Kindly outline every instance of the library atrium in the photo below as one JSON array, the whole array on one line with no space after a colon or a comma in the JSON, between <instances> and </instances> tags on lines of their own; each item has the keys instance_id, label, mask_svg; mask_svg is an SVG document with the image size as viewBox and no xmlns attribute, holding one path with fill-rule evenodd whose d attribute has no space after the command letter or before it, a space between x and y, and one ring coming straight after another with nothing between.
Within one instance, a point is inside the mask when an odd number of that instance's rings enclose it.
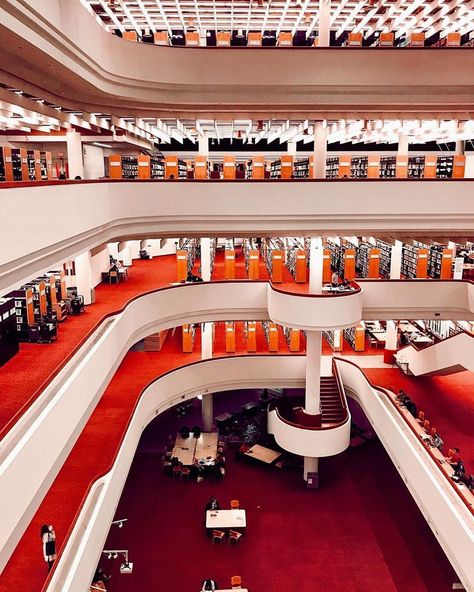
<instances>
[{"instance_id":1,"label":"library atrium","mask_svg":"<svg viewBox=\"0 0 474 592\"><path fill-rule=\"evenodd\" d=\"M0 592L238 591L243 592L442 592L474 589L474 0L1 0L0 5L0 497Z\"/></svg>"}]
</instances>

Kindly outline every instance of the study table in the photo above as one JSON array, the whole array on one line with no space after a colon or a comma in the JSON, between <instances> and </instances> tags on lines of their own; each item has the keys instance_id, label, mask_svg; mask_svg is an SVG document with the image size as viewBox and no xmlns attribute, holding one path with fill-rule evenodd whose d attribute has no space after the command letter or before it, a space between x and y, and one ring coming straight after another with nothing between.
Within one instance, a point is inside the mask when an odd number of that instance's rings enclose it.
<instances>
[{"instance_id":1,"label":"study table","mask_svg":"<svg viewBox=\"0 0 474 592\"><path fill-rule=\"evenodd\" d=\"M174 446L172 452L172 457L174 457L185 466L189 466L193 465L195 460L202 461L206 464L214 463L217 455L218 436L218 432L203 432L197 439L191 434L188 438L183 438L180 433L177 434Z\"/></svg>"},{"instance_id":2,"label":"study table","mask_svg":"<svg viewBox=\"0 0 474 592\"><path fill-rule=\"evenodd\" d=\"M172 457L174 457L185 466L189 466L193 465L195 456L194 455L196 444L196 439L192 435L187 438L183 438L179 433L176 438L175 444L172 451Z\"/></svg>"},{"instance_id":3,"label":"study table","mask_svg":"<svg viewBox=\"0 0 474 592\"><path fill-rule=\"evenodd\" d=\"M241 529L246 527L246 511L243 509L228 509L226 510L208 510L206 513L206 528L211 529L224 529L228 528L233 529L239 528Z\"/></svg>"},{"instance_id":4,"label":"study table","mask_svg":"<svg viewBox=\"0 0 474 592\"><path fill-rule=\"evenodd\" d=\"M276 451L257 444L253 446L245 453L243 453L247 456L268 464L272 463L281 457L281 452Z\"/></svg>"}]
</instances>

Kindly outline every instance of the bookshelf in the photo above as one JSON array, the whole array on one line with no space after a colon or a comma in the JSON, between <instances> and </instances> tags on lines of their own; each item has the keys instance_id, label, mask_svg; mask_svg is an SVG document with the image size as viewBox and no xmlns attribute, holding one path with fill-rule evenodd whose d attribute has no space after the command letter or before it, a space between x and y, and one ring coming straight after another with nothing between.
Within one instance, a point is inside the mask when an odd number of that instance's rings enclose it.
<instances>
[{"instance_id":1,"label":"bookshelf","mask_svg":"<svg viewBox=\"0 0 474 592\"><path fill-rule=\"evenodd\" d=\"M379 250L380 257L379 262L379 273L381 277L385 278L389 278L390 276L391 259L392 245L381 240L377 239L376 242L376 246Z\"/></svg>"},{"instance_id":2,"label":"bookshelf","mask_svg":"<svg viewBox=\"0 0 474 592\"><path fill-rule=\"evenodd\" d=\"M134 179L138 178L138 160L136 157L126 156L122 156L122 179Z\"/></svg>"},{"instance_id":3,"label":"bookshelf","mask_svg":"<svg viewBox=\"0 0 474 592\"><path fill-rule=\"evenodd\" d=\"M6 181L5 167L4 154L3 148L0 147L0 182L2 182Z\"/></svg>"},{"instance_id":4,"label":"bookshelf","mask_svg":"<svg viewBox=\"0 0 474 592\"><path fill-rule=\"evenodd\" d=\"M452 279L452 251L444 246L442 245L431 245L429 252L428 265L428 275L433 278L438 279Z\"/></svg>"},{"instance_id":5,"label":"bookshelf","mask_svg":"<svg viewBox=\"0 0 474 592\"><path fill-rule=\"evenodd\" d=\"M360 325L356 327L351 327L343 330L344 338L354 351L360 352L365 350L365 329Z\"/></svg>"},{"instance_id":6,"label":"bookshelf","mask_svg":"<svg viewBox=\"0 0 474 592\"><path fill-rule=\"evenodd\" d=\"M266 267L272 282L276 283L280 283L283 281L284 245L282 240L278 238L268 239L265 241L264 257Z\"/></svg>"},{"instance_id":7,"label":"bookshelf","mask_svg":"<svg viewBox=\"0 0 474 592\"><path fill-rule=\"evenodd\" d=\"M0 367L15 355L19 350L17 333L16 328L15 302L13 298L0 298Z\"/></svg>"},{"instance_id":8,"label":"bookshelf","mask_svg":"<svg viewBox=\"0 0 474 592\"><path fill-rule=\"evenodd\" d=\"M438 156L436 164L436 178L441 179L452 178L453 174L453 168L454 160L452 156L444 157L446 156Z\"/></svg>"},{"instance_id":9,"label":"bookshelf","mask_svg":"<svg viewBox=\"0 0 474 592\"><path fill-rule=\"evenodd\" d=\"M282 165L281 159L277 159L279 160L274 161L271 163L270 174L270 178L272 179L276 179L281 178L281 163Z\"/></svg>"},{"instance_id":10,"label":"bookshelf","mask_svg":"<svg viewBox=\"0 0 474 592\"><path fill-rule=\"evenodd\" d=\"M195 332L195 328L193 324L186 324L182 326L182 353L192 353L193 351Z\"/></svg>"},{"instance_id":11,"label":"bookshelf","mask_svg":"<svg viewBox=\"0 0 474 592\"><path fill-rule=\"evenodd\" d=\"M301 332L300 330L287 327L284 327L284 335L290 352L299 352L301 348Z\"/></svg>"},{"instance_id":12,"label":"bookshelf","mask_svg":"<svg viewBox=\"0 0 474 592\"><path fill-rule=\"evenodd\" d=\"M370 243L366 242L359 243L356 253L356 269L360 276L366 278L378 278L380 274L380 250Z\"/></svg>"},{"instance_id":13,"label":"bookshelf","mask_svg":"<svg viewBox=\"0 0 474 592\"><path fill-rule=\"evenodd\" d=\"M352 157L351 162L351 167L350 178L367 178L368 174L368 159L367 155L362 157Z\"/></svg>"},{"instance_id":14,"label":"bookshelf","mask_svg":"<svg viewBox=\"0 0 474 592\"><path fill-rule=\"evenodd\" d=\"M257 323L254 321L249 321L244 323L244 333L246 341L247 352L254 353L257 351L257 334L256 336L257 328Z\"/></svg>"},{"instance_id":15,"label":"bookshelf","mask_svg":"<svg viewBox=\"0 0 474 592\"><path fill-rule=\"evenodd\" d=\"M337 157L331 157L326 159L326 178L338 178L339 174L339 158Z\"/></svg>"},{"instance_id":16,"label":"bookshelf","mask_svg":"<svg viewBox=\"0 0 474 592\"><path fill-rule=\"evenodd\" d=\"M401 274L407 278L415 278L426 279L428 275L428 249L423 246L418 246L419 244L410 245L404 244L402 248Z\"/></svg>"},{"instance_id":17,"label":"bookshelf","mask_svg":"<svg viewBox=\"0 0 474 592\"><path fill-rule=\"evenodd\" d=\"M33 291L29 288L20 288L22 289L15 290L7 294L5 298L12 298L14 303L16 331L18 341L29 341L29 327L35 323L35 319L33 301Z\"/></svg>"},{"instance_id":18,"label":"bookshelf","mask_svg":"<svg viewBox=\"0 0 474 592\"><path fill-rule=\"evenodd\" d=\"M417 179L425 177L424 176L425 162L425 156L419 156L415 157L408 157L408 178L413 179Z\"/></svg>"},{"instance_id":19,"label":"bookshelf","mask_svg":"<svg viewBox=\"0 0 474 592\"><path fill-rule=\"evenodd\" d=\"M353 280L356 274L356 250L353 245L347 244L338 245L328 240L327 245L330 252L330 260L332 269L338 273L339 277L344 279Z\"/></svg>"},{"instance_id":20,"label":"bookshelf","mask_svg":"<svg viewBox=\"0 0 474 592\"><path fill-rule=\"evenodd\" d=\"M294 178L300 179L304 179L311 178L310 171L310 158L305 158L295 162L293 168L293 172Z\"/></svg>"},{"instance_id":21,"label":"bookshelf","mask_svg":"<svg viewBox=\"0 0 474 592\"><path fill-rule=\"evenodd\" d=\"M267 342L269 352L278 352L278 326L274 323L266 321L262 321L262 326L265 338Z\"/></svg>"},{"instance_id":22,"label":"bookshelf","mask_svg":"<svg viewBox=\"0 0 474 592\"><path fill-rule=\"evenodd\" d=\"M343 352L342 331L340 330L329 330L327 331L323 331L323 336L326 340L333 352Z\"/></svg>"},{"instance_id":23,"label":"bookshelf","mask_svg":"<svg viewBox=\"0 0 474 592\"><path fill-rule=\"evenodd\" d=\"M386 156L380 158L380 178L396 178L396 156Z\"/></svg>"}]
</instances>

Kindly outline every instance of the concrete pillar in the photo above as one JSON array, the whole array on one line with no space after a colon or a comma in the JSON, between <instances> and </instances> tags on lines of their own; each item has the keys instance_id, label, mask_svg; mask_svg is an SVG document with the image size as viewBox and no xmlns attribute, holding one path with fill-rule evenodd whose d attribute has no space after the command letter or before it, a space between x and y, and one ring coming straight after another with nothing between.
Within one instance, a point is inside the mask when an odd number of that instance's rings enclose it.
<instances>
[{"instance_id":1,"label":"concrete pillar","mask_svg":"<svg viewBox=\"0 0 474 592\"><path fill-rule=\"evenodd\" d=\"M206 133L202 134L204 135L199 135L198 140L198 154L201 156L208 156L209 152L209 139Z\"/></svg>"},{"instance_id":2,"label":"concrete pillar","mask_svg":"<svg viewBox=\"0 0 474 592\"><path fill-rule=\"evenodd\" d=\"M199 45L205 47L207 44L207 31L205 30L203 30L199 32Z\"/></svg>"},{"instance_id":3,"label":"concrete pillar","mask_svg":"<svg viewBox=\"0 0 474 592\"><path fill-rule=\"evenodd\" d=\"M403 242L396 240L392 247L391 253L390 272L390 279L400 279L401 273L402 252Z\"/></svg>"},{"instance_id":4,"label":"concrete pillar","mask_svg":"<svg viewBox=\"0 0 474 592\"><path fill-rule=\"evenodd\" d=\"M211 432L213 429L213 394L203 394L201 403L202 407L202 417L203 431L207 432Z\"/></svg>"},{"instance_id":5,"label":"concrete pillar","mask_svg":"<svg viewBox=\"0 0 474 592\"><path fill-rule=\"evenodd\" d=\"M330 47L330 30L331 8L331 0L320 0L319 5L318 37L318 47Z\"/></svg>"},{"instance_id":6,"label":"concrete pillar","mask_svg":"<svg viewBox=\"0 0 474 592\"><path fill-rule=\"evenodd\" d=\"M211 322L201 324L201 357L203 360L212 358L213 334L213 323ZM212 431L213 427L213 394L203 394L201 403L202 409L202 422L204 431Z\"/></svg>"},{"instance_id":7,"label":"concrete pillar","mask_svg":"<svg viewBox=\"0 0 474 592\"><path fill-rule=\"evenodd\" d=\"M295 141L291 140L290 139L287 143L287 154L295 156L296 154L297 148L297 144Z\"/></svg>"},{"instance_id":8,"label":"concrete pillar","mask_svg":"<svg viewBox=\"0 0 474 592\"><path fill-rule=\"evenodd\" d=\"M320 388L322 331L307 331L306 364L305 404L305 412L316 415L320 413Z\"/></svg>"},{"instance_id":9,"label":"concrete pillar","mask_svg":"<svg viewBox=\"0 0 474 592\"><path fill-rule=\"evenodd\" d=\"M455 155L463 155L465 152L465 141L463 140L457 140L455 144Z\"/></svg>"},{"instance_id":10,"label":"concrete pillar","mask_svg":"<svg viewBox=\"0 0 474 592\"><path fill-rule=\"evenodd\" d=\"M304 480L307 481L308 475L308 473L318 473L319 459L320 458L314 457L305 457L304 460Z\"/></svg>"},{"instance_id":11,"label":"concrete pillar","mask_svg":"<svg viewBox=\"0 0 474 592\"><path fill-rule=\"evenodd\" d=\"M81 134L74 130L69 130L66 134L67 151L69 175L69 179L74 179L77 175L84 179L84 168L82 150Z\"/></svg>"},{"instance_id":12,"label":"concrete pillar","mask_svg":"<svg viewBox=\"0 0 474 592\"><path fill-rule=\"evenodd\" d=\"M453 262L456 257L457 251L457 247L456 243L452 241L448 241L447 248L451 250L452 254Z\"/></svg>"},{"instance_id":13,"label":"concrete pillar","mask_svg":"<svg viewBox=\"0 0 474 592\"><path fill-rule=\"evenodd\" d=\"M87 251L75 257L75 275L76 279L75 283L78 295L82 295L84 298L84 302L87 306L92 303L91 296L92 283L91 266L91 258L90 251Z\"/></svg>"},{"instance_id":14,"label":"concrete pillar","mask_svg":"<svg viewBox=\"0 0 474 592\"><path fill-rule=\"evenodd\" d=\"M394 351L397 349L398 341L398 326L396 322L392 320L388 320L386 324L386 338L385 349L392 351Z\"/></svg>"},{"instance_id":15,"label":"concrete pillar","mask_svg":"<svg viewBox=\"0 0 474 592\"><path fill-rule=\"evenodd\" d=\"M321 361L322 345L322 331L307 331L306 348L306 369L305 392L305 412L316 415L321 413L320 392ZM318 237L311 237L310 242L309 292L312 294L321 294L323 282L323 249L322 238ZM304 480L307 480L308 473L318 473L318 458L312 457L305 457L304 462Z\"/></svg>"},{"instance_id":16,"label":"concrete pillar","mask_svg":"<svg viewBox=\"0 0 474 592\"><path fill-rule=\"evenodd\" d=\"M211 238L201 238L200 242L201 248L201 276L203 280L207 282L211 280Z\"/></svg>"},{"instance_id":17,"label":"concrete pillar","mask_svg":"<svg viewBox=\"0 0 474 592\"><path fill-rule=\"evenodd\" d=\"M104 150L102 147L90 145L83 146L84 177L86 179L98 179L104 177L105 172L104 165Z\"/></svg>"},{"instance_id":18,"label":"concrete pillar","mask_svg":"<svg viewBox=\"0 0 474 592\"><path fill-rule=\"evenodd\" d=\"M407 135L401 135L399 136L398 149L397 154L400 156L407 156L409 151L409 139Z\"/></svg>"},{"instance_id":19,"label":"concrete pillar","mask_svg":"<svg viewBox=\"0 0 474 592\"><path fill-rule=\"evenodd\" d=\"M326 179L326 166L327 144L327 128L326 121L316 121L314 128L314 178L321 179Z\"/></svg>"}]
</instances>

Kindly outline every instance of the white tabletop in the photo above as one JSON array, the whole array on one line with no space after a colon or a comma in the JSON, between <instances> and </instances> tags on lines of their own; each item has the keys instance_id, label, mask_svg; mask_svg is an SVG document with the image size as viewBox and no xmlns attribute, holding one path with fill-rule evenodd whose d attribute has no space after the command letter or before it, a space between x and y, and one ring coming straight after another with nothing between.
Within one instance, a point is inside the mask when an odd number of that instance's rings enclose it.
<instances>
[{"instance_id":1,"label":"white tabletop","mask_svg":"<svg viewBox=\"0 0 474 592\"><path fill-rule=\"evenodd\" d=\"M275 451L257 444L249 449L245 454L246 455L268 464L272 463L281 456L281 452Z\"/></svg>"},{"instance_id":2,"label":"white tabletop","mask_svg":"<svg viewBox=\"0 0 474 592\"><path fill-rule=\"evenodd\" d=\"M190 466L194 463L196 443L196 439L191 435L187 438L182 438L180 434L177 434L175 445L172 451L172 457L176 457L182 464L186 466Z\"/></svg>"},{"instance_id":3,"label":"white tabletop","mask_svg":"<svg viewBox=\"0 0 474 592\"><path fill-rule=\"evenodd\" d=\"M211 432L207 433L202 433L200 437L196 440L195 457L197 459L206 459L210 456L214 461L217 455L218 436L218 432Z\"/></svg>"},{"instance_id":4,"label":"white tabletop","mask_svg":"<svg viewBox=\"0 0 474 592\"><path fill-rule=\"evenodd\" d=\"M246 511L242 509L230 509L226 510L208 510L206 513L206 528L218 529L223 528L242 528L246 527Z\"/></svg>"},{"instance_id":5,"label":"white tabletop","mask_svg":"<svg viewBox=\"0 0 474 592\"><path fill-rule=\"evenodd\" d=\"M433 340L429 337L421 335L413 338L410 338L411 341L415 343L426 343L430 344L433 343Z\"/></svg>"}]
</instances>

